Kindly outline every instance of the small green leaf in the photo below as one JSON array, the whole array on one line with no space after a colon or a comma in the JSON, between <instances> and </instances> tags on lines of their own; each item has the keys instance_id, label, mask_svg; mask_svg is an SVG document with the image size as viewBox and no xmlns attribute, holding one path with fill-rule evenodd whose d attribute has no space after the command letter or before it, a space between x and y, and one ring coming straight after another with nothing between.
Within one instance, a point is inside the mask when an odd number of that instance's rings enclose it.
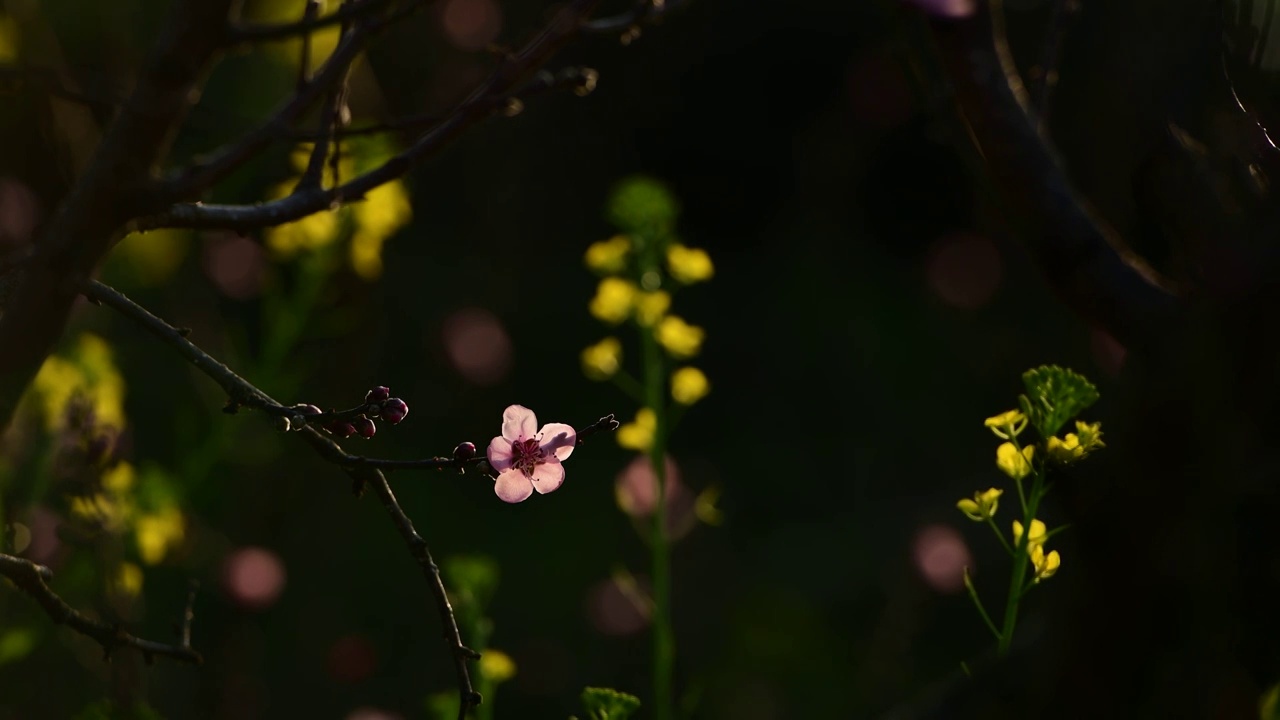
<instances>
[{"instance_id":1,"label":"small green leaf","mask_svg":"<svg viewBox=\"0 0 1280 720\"><path fill-rule=\"evenodd\" d=\"M626 720L640 708L640 702L637 697L608 688L602 688L586 687L582 695L582 702L588 713L590 720Z\"/></svg>"},{"instance_id":2,"label":"small green leaf","mask_svg":"<svg viewBox=\"0 0 1280 720\"><path fill-rule=\"evenodd\" d=\"M1042 366L1023 373L1023 380L1027 393L1019 398L1020 406L1042 437L1046 439L1054 435L1071 419L1089 407L1098 400L1099 394L1096 387L1081 375L1070 370L1056 366Z\"/></svg>"}]
</instances>

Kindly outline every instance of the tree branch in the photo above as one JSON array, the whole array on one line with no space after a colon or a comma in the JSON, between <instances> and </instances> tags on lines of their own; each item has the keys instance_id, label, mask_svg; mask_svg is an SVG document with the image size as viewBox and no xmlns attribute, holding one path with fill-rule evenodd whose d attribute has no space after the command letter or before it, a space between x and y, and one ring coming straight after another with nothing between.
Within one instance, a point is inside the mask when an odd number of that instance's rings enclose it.
<instances>
[{"instance_id":1,"label":"tree branch","mask_svg":"<svg viewBox=\"0 0 1280 720\"><path fill-rule=\"evenodd\" d=\"M227 43L233 45L291 39L331 25L349 22L370 16L389 4L389 0L362 0L344 4L336 11L325 16L309 16L298 22L273 24L236 23L232 25L227 34Z\"/></svg>"},{"instance_id":2,"label":"tree branch","mask_svg":"<svg viewBox=\"0 0 1280 720\"><path fill-rule=\"evenodd\" d=\"M950 69L968 121L994 180L1025 216L1024 244L1056 293L1077 313L1127 345L1153 340L1178 313L1178 304L1156 273L1125 247L1115 232L1093 216L1076 194L1049 143L1029 109L1028 100L1003 37L998 0L979 3L979 10L969 17L953 21L935 20L931 23L940 50Z\"/></svg>"},{"instance_id":3,"label":"tree branch","mask_svg":"<svg viewBox=\"0 0 1280 720\"><path fill-rule=\"evenodd\" d=\"M252 206L228 205L181 204L171 207L167 212L139 219L134 227L140 231L162 227L221 228L242 231L286 223L365 195L370 190L405 174L410 168L431 156L471 126L505 106L506 97L520 86L530 74L550 59L579 29L581 21L598 5L599 0L572 0L547 26L518 52L511 55L447 117L424 134L406 150L378 167L335 188L302 190L282 199ZM505 100L501 105L494 101L499 98ZM592 74L589 85L595 85Z\"/></svg>"},{"instance_id":4,"label":"tree branch","mask_svg":"<svg viewBox=\"0 0 1280 720\"><path fill-rule=\"evenodd\" d=\"M128 101L108 127L80 181L58 209L26 265L0 320L0 430L6 428L21 396L63 330L74 301L128 219L148 210L141 189L147 185L153 167L165 152L172 135L196 97L194 92L218 48L231 0L189 0L176 4L159 42Z\"/></svg>"},{"instance_id":5,"label":"tree branch","mask_svg":"<svg viewBox=\"0 0 1280 720\"><path fill-rule=\"evenodd\" d=\"M484 463L484 458L436 457L417 460L397 460L379 459L350 454L295 408L285 407L238 375L187 339L187 331L175 328L109 286L95 281L84 294L92 301L112 308L170 346L221 387L231 399L228 409L233 412L242 405L285 419L285 429L299 429L303 438L321 458L341 467L353 481L358 493L365 488L372 488L427 580L434 597L443 628L444 637L454 662L461 705L459 719L465 720L466 712L481 701L471 682L466 660L478 658L478 654L464 645L439 570L426 544L398 503L381 469L457 468ZM611 413L578 432L578 443L595 434L616 429L619 424ZM310 420L326 417L310 415Z\"/></svg>"},{"instance_id":6,"label":"tree branch","mask_svg":"<svg viewBox=\"0 0 1280 720\"><path fill-rule=\"evenodd\" d=\"M129 647L140 651L149 664L155 656L168 657L178 661L199 664L203 662L201 654L192 649L190 643L190 627L194 590L189 592L180 644L176 645L156 642L136 637L115 626L92 619L77 611L53 591L47 583L54 577L50 569L21 558L0 553L0 576L6 577L19 589L34 599L55 623L65 625L97 642L102 646L105 659L118 647Z\"/></svg>"}]
</instances>

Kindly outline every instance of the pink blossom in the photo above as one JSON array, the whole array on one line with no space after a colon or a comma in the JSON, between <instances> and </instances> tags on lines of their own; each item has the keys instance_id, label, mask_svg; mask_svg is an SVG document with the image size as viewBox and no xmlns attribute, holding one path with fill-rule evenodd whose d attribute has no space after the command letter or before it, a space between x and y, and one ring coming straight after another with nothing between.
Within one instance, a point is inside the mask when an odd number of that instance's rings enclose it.
<instances>
[{"instance_id":1,"label":"pink blossom","mask_svg":"<svg viewBox=\"0 0 1280 720\"><path fill-rule=\"evenodd\" d=\"M531 496L535 490L543 494L556 490L564 482L565 472L561 462L569 457L576 444L576 432L570 425L559 423L548 423L536 432L537 420L534 412L520 405L511 405L503 413L502 436L492 438L487 450L488 461L499 474L494 488L499 498L508 503L522 502Z\"/></svg>"}]
</instances>

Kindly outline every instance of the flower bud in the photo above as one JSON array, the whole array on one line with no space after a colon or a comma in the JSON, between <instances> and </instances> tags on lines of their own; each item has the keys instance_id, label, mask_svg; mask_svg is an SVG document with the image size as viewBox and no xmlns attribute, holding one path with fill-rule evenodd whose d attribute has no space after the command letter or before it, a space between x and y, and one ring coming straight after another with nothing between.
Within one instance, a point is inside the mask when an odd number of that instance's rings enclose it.
<instances>
[{"instance_id":1,"label":"flower bud","mask_svg":"<svg viewBox=\"0 0 1280 720\"><path fill-rule=\"evenodd\" d=\"M382 419L394 425L399 423L407 416L409 409L407 404L401 398L391 398L384 401L381 413Z\"/></svg>"},{"instance_id":2,"label":"flower bud","mask_svg":"<svg viewBox=\"0 0 1280 720\"><path fill-rule=\"evenodd\" d=\"M377 386L368 391L365 397L365 404L371 404L380 403L386 400L390 397L390 391L388 387L384 386Z\"/></svg>"},{"instance_id":3,"label":"flower bud","mask_svg":"<svg viewBox=\"0 0 1280 720\"><path fill-rule=\"evenodd\" d=\"M365 439L370 439L376 434L376 426L372 420L364 417L361 417L354 420L353 425L355 431Z\"/></svg>"},{"instance_id":4,"label":"flower bud","mask_svg":"<svg viewBox=\"0 0 1280 720\"><path fill-rule=\"evenodd\" d=\"M463 442L456 447L453 454L455 460L462 461L468 460L475 457L477 452L476 444L469 442Z\"/></svg>"},{"instance_id":5,"label":"flower bud","mask_svg":"<svg viewBox=\"0 0 1280 720\"><path fill-rule=\"evenodd\" d=\"M335 436L342 438L350 437L356 433L356 428L351 422L343 421L337 421L328 426L328 431Z\"/></svg>"},{"instance_id":6,"label":"flower bud","mask_svg":"<svg viewBox=\"0 0 1280 720\"><path fill-rule=\"evenodd\" d=\"M291 407L302 415L317 415L322 414L322 410L317 406L310 404L298 404Z\"/></svg>"}]
</instances>

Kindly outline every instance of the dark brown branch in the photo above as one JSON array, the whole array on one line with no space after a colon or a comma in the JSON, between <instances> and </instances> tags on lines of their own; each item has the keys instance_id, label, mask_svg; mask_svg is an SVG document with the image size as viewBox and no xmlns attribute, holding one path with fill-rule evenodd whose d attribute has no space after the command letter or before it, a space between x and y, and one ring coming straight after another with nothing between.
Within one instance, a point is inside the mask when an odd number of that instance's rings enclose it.
<instances>
[{"instance_id":1,"label":"dark brown branch","mask_svg":"<svg viewBox=\"0 0 1280 720\"><path fill-rule=\"evenodd\" d=\"M632 33L638 30L639 26L647 22L655 21L668 11L676 2L670 2L666 0L637 0L631 10L613 16L584 21L581 28L583 32L593 34L620 35L625 38L630 38Z\"/></svg>"},{"instance_id":2,"label":"dark brown branch","mask_svg":"<svg viewBox=\"0 0 1280 720\"><path fill-rule=\"evenodd\" d=\"M518 52L511 55L444 120L424 134L406 150L373 170L335 188L297 192L283 199L251 206L188 204L174 205L168 212L137 220L136 229L142 230L163 227L216 228L247 230L286 223L332 207L336 204L362 197L373 188L400 177L412 167L434 154L471 126L506 106L493 101L517 91L529 75L546 62L578 31L582 19L589 15L600 0L572 0L541 32ZM594 85L594 73L584 85Z\"/></svg>"},{"instance_id":3,"label":"dark brown branch","mask_svg":"<svg viewBox=\"0 0 1280 720\"><path fill-rule=\"evenodd\" d=\"M336 12L327 15L305 17L301 22L273 24L256 24L242 23L233 25L228 32L228 43L233 44L242 44L276 40L285 40L308 34L315 30L337 24L349 22L371 15L389 4L389 0L362 0L357 2L343 4Z\"/></svg>"},{"instance_id":4,"label":"dark brown branch","mask_svg":"<svg viewBox=\"0 0 1280 720\"><path fill-rule=\"evenodd\" d=\"M171 137L195 100L197 89L222 41L221 35L232 0L188 0L174 3L172 14L128 101L107 128L86 169L41 236L0 319L0 430L7 426L21 396L64 329L73 303L129 218L148 211L144 191L154 167L167 150Z\"/></svg>"},{"instance_id":5,"label":"dark brown branch","mask_svg":"<svg viewBox=\"0 0 1280 720\"><path fill-rule=\"evenodd\" d=\"M84 294L92 301L112 308L170 346L221 387L231 399L228 409L232 411L241 406L247 406L287 420L285 429L299 428L302 436L320 457L343 468L359 490L372 488L427 579L435 600L444 630L444 637L454 660L461 706L460 717L465 718L467 710L479 703L481 699L472 686L466 661L479 656L464 645L437 567L424 540L420 537L398 503L381 469L462 468L466 465L483 463L483 457L467 459L438 457L419 460L383 460L350 454L296 410L282 405L206 353L187 338L188 333L170 325L109 286L94 281ZM619 424L611 413L578 432L578 443L595 434L616 429ZM314 420L325 416L311 416Z\"/></svg>"},{"instance_id":6,"label":"dark brown branch","mask_svg":"<svg viewBox=\"0 0 1280 720\"><path fill-rule=\"evenodd\" d=\"M92 639L101 645L107 659L116 648L129 647L141 652L149 663L156 656L167 657L183 662L201 664L204 658L190 646L190 608L193 595L189 595L185 624L181 644L175 645L146 640L127 633L118 627L89 618L71 606L47 585L53 576L51 569L20 558L0 553L0 576L6 577L19 589L35 600L55 623L67 625L71 629Z\"/></svg>"},{"instance_id":7,"label":"dark brown branch","mask_svg":"<svg viewBox=\"0 0 1280 720\"><path fill-rule=\"evenodd\" d=\"M1153 270L1124 246L1116 233L1094 217L1074 191L1046 137L1041 133L1003 38L1003 30L992 27L1000 16L991 11L997 2L984 3L972 17L951 21L933 20L934 33L991 176L1024 219L1023 242L1052 287L1074 311L1127 345L1142 344L1157 337L1178 314L1178 303Z\"/></svg>"},{"instance_id":8,"label":"dark brown branch","mask_svg":"<svg viewBox=\"0 0 1280 720\"><path fill-rule=\"evenodd\" d=\"M321 188L323 184L324 167L329 157L330 148L333 147L333 159L334 183L338 182L339 149L336 144L334 134L340 127L346 100L352 62L347 64L334 86L329 89L325 104L321 112L317 139L314 144L307 166L295 190L309 190ZM344 22L341 38L353 34ZM318 3L309 0L308 8L319 8ZM347 2L344 7L351 5Z\"/></svg>"}]
</instances>

